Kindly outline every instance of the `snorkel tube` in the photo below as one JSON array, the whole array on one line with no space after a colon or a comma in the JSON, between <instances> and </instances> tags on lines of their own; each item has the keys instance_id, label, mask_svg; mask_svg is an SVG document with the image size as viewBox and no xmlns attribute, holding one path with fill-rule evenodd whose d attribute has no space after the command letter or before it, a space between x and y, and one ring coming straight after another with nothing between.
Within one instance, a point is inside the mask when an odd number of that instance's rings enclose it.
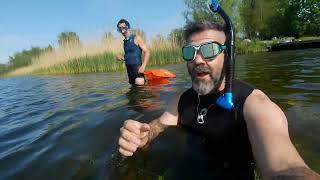
<instances>
[{"instance_id":1,"label":"snorkel tube","mask_svg":"<svg viewBox=\"0 0 320 180\"><path fill-rule=\"evenodd\" d=\"M210 10L214 13L217 13L224 19L227 30L227 38L226 42L228 57L229 58L225 65L225 70L226 74L225 79L225 85L224 94L218 97L216 104L225 109L230 110L234 107L232 88L233 84L234 72L234 68L235 64L234 57L235 39L234 28L230 18L229 17L221 7L218 1L219 0L211 0L211 5L209 2L208 6Z\"/></svg>"}]
</instances>

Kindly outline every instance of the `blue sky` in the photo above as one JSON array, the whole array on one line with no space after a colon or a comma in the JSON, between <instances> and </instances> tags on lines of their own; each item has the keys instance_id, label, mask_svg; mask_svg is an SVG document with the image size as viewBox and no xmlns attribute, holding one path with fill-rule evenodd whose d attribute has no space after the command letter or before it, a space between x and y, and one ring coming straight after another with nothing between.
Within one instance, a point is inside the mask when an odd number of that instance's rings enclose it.
<instances>
[{"instance_id":1,"label":"blue sky","mask_svg":"<svg viewBox=\"0 0 320 180\"><path fill-rule=\"evenodd\" d=\"M37 46L44 47L50 44L56 47L58 34L64 31L71 31L75 32L79 35L81 40L91 40L100 37L104 31L111 31L116 33L115 27L117 22L120 18L125 18L129 20L133 28L139 28L146 32L147 37L153 37L157 34L167 35L173 28L182 27L185 22L182 12L185 11L184 0L162 0L158 1L146 0L55 0L51 1L41 0L1 0L0 5L0 63L7 63L8 57L16 52L26 49L30 49L31 46Z\"/></svg>"}]
</instances>

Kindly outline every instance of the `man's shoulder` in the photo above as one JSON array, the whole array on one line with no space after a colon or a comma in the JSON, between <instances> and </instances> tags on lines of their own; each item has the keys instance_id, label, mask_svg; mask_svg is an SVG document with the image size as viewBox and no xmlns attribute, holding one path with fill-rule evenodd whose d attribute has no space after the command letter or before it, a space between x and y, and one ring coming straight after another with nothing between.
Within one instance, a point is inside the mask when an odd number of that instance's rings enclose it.
<instances>
[{"instance_id":1,"label":"man's shoulder","mask_svg":"<svg viewBox=\"0 0 320 180\"><path fill-rule=\"evenodd\" d=\"M259 107L264 106L267 102L267 104L272 103L272 102L266 94L262 91L258 89L253 90L252 92L247 98L245 102L245 106L250 107Z\"/></svg>"},{"instance_id":2,"label":"man's shoulder","mask_svg":"<svg viewBox=\"0 0 320 180\"><path fill-rule=\"evenodd\" d=\"M141 43L142 39L142 37L137 34L132 34L132 38L137 46L138 45Z\"/></svg>"},{"instance_id":3,"label":"man's shoulder","mask_svg":"<svg viewBox=\"0 0 320 180\"><path fill-rule=\"evenodd\" d=\"M259 89L254 89L250 95L248 96L247 100L249 100L250 102L250 100L255 102L256 101L270 101L269 97L262 91Z\"/></svg>"},{"instance_id":4,"label":"man's shoulder","mask_svg":"<svg viewBox=\"0 0 320 180\"><path fill-rule=\"evenodd\" d=\"M268 97L262 90L258 89L254 89L250 95L249 97L259 100L270 100Z\"/></svg>"},{"instance_id":5,"label":"man's shoulder","mask_svg":"<svg viewBox=\"0 0 320 180\"><path fill-rule=\"evenodd\" d=\"M251 95L247 98L244 104L244 107L243 112L246 123L250 125L250 127L254 126L258 126L264 129L265 123L276 125L275 124L281 123L285 125L287 124L287 121L285 116L283 112L279 106L273 102L272 101L265 93L260 90L254 90Z\"/></svg>"}]
</instances>

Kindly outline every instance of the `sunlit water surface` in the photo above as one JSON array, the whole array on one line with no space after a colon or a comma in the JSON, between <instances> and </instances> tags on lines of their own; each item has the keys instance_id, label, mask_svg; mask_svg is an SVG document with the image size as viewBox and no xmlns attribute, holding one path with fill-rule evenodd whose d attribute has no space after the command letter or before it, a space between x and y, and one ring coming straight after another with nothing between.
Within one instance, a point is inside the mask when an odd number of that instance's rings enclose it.
<instances>
[{"instance_id":1,"label":"sunlit water surface","mask_svg":"<svg viewBox=\"0 0 320 180\"><path fill-rule=\"evenodd\" d=\"M184 64L161 67L174 71L177 75L177 79L171 79L169 84L134 88L127 84L126 72L74 75L56 76L0 78L0 179L60 179L164 179L171 176L172 170L179 162L185 149L185 134L177 128L170 128L152 144L148 151L140 152L134 157L124 161L114 160L117 150L117 142L121 125L126 119L138 119L143 122L148 122L161 114L166 107L167 101L175 97L175 93L185 90L191 86L189 77ZM320 173L320 53L319 49L298 51L286 51L274 53L266 53L237 57L237 78L250 83L262 90L283 109L288 118L291 138L298 150L311 168ZM186 165L173 173L184 173L192 170Z\"/></svg>"}]
</instances>

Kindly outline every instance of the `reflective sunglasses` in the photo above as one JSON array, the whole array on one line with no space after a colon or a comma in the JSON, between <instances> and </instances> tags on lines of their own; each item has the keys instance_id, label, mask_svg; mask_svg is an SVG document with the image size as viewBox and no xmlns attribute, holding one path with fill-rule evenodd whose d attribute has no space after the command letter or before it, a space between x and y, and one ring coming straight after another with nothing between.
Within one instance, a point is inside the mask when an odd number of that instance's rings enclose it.
<instances>
[{"instance_id":1,"label":"reflective sunglasses","mask_svg":"<svg viewBox=\"0 0 320 180\"><path fill-rule=\"evenodd\" d=\"M125 27L118 27L117 30L119 33L122 33L123 30L126 31L129 29L126 25Z\"/></svg>"},{"instance_id":2,"label":"reflective sunglasses","mask_svg":"<svg viewBox=\"0 0 320 180\"><path fill-rule=\"evenodd\" d=\"M201 53L201 54L206 61L210 61L221 53L225 50L226 50L226 45L221 44L217 42L212 41L210 42L206 42L201 44L197 46L193 45L187 45L182 48L182 52L183 58L185 61L192 61L194 60L196 56L198 51L202 52Z\"/></svg>"}]
</instances>

